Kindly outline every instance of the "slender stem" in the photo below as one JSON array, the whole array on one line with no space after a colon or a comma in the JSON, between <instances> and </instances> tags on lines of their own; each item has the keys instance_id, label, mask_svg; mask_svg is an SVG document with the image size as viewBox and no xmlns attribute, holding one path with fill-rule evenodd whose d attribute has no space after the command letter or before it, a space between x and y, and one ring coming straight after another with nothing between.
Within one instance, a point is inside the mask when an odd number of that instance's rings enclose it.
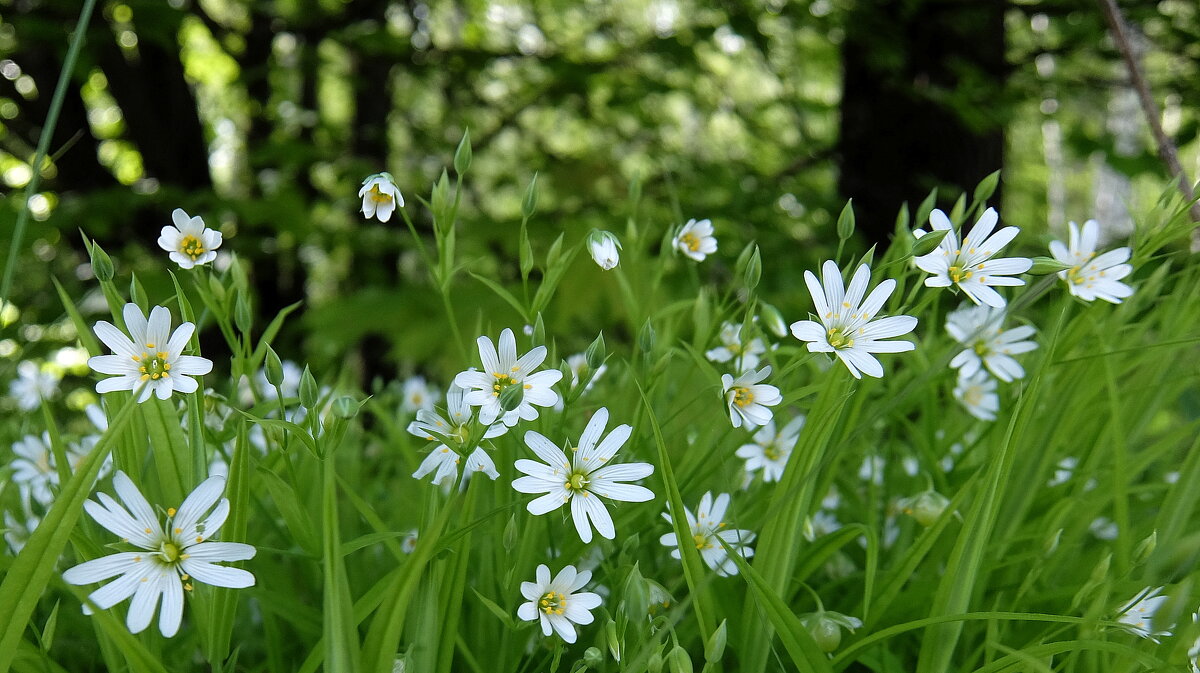
<instances>
[{"instance_id":1,"label":"slender stem","mask_svg":"<svg viewBox=\"0 0 1200 673\"><path fill-rule=\"evenodd\" d=\"M47 116L34 156L31 176L23 197L22 207L18 214L0 287L0 306L4 305L9 296L16 264L30 212L29 200L32 195L36 194L40 185L42 165L48 153L48 149L56 127L67 89L80 50L85 38L86 29L97 0L85 0L59 76Z\"/></svg>"},{"instance_id":2,"label":"slender stem","mask_svg":"<svg viewBox=\"0 0 1200 673\"><path fill-rule=\"evenodd\" d=\"M1182 194L1189 202L1193 221L1200 222L1200 207L1191 181L1179 161L1177 148L1162 128L1160 111L1152 96L1149 85L1130 38L1130 28L1115 0L1098 0L1109 26L1115 42L1122 56L1129 74L1131 83L1138 95L1140 103L1157 146L1159 155L1176 181ZM1200 251L1200 230L1193 232L1192 251Z\"/></svg>"}]
</instances>

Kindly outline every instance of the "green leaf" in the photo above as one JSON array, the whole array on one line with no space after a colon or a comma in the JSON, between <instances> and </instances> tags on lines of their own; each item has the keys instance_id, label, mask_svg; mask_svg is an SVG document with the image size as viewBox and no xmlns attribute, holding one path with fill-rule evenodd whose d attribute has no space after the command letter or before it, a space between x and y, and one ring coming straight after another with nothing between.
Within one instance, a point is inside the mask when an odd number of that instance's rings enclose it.
<instances>
[{"instance_id":1,"label":"green leaf","mask_svg":"<svg viewBox=\"0 0 1200 673\"><path fill-rule=\"evenodd\" d=\"M496 282L490 279L472 272L468 271L468 274L488 287L498 296L505 301L519 313L524 321L528 322L528 313L524 306L509 292Z\"/></svg>"},{"instance_id":2,"label":"green leaf","mask_svg":"<svg viewBox=\"0 0 1200 673\"><path fill-rule=\"evenodd\" d=\"M160 400L154 395L140 406L144 411L143 416L146 423L155 464L164 501L177 507L195 484L193 480L191 455L187 440L183 433L178 413L170 400Z\"/></svg>"},{"instance_id":3,"label":"green leaf","mask_svg":"<svg viewBox=\"0 0 1200 673\"><path fill-rule=\"evenodd\" d=\"M511 616L502 608L494 602L484 596L478 592L478 590L473 589L474 593L487 609L494 615L503 622L508 629L516 629Z\"/></svg>"}]
</instances>

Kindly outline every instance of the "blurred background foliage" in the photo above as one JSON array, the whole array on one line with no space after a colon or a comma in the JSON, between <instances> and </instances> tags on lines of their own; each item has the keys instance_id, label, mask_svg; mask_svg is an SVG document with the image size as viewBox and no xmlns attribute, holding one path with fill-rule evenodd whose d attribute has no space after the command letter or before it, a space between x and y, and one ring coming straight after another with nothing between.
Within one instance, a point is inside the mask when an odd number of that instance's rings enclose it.
<instances>
[{"instance_id":1,"label":"blurred background foliage","mask_svg":"<svg viewBox=\"0 0 1200 673\"><path fill-rule=\"evenodd\" d=\"M517 234L524 190L537 171L540 201L529 230L539 257L561 231L572 244L594 227L622 233L631 214L629 184L641 180L637 225L663 232L691 217L713 219L723 248L699 272L721 280L746 242L757 239L764 252L764 293L792 320L802 304L798 277L835 246L834 224L846 198L854 198L860 228L855 253L888 236L904 201L914 206L935 186L944 207L997 167L1004 170L997 200L1003 220L1026 229L1030 253L1070 220L1100 219L1112 237L1130 231L1132 213L1156 197L1166 176L1096 3L1091 0L733 0L517 1L257 0L100 0L64 107L21 254L17 286L1 321L0 354L12 362L74 341L49 277L56 277L98 315L107 310L90 277L79 230L98 241L118 263L118 279L135 272L155 302L171 297L166 258L154 243L172 208L181 207L225 233L224 249L247 261L260 298L256 310L264 322L292 301L305 303L278 343L281 352L306 356L316 369L346 367L363 381L418 371L441 375L462 367L439 327L441 307L402 221L363 221L355 193L363 176L385 169L395 175L419 229L430 233L424 199L469 127L475 152L459 217L459 259L472 271L505 281L517 280ZM0 210L0 243L7 252L21 192L80 4L69 0L0 0L0 177L9 189ZM1179 143L1187 170L1197 175L1200 82L1200 10L1194 0L1124 2L1170 135ZM619 308L619 295L586 256L579 256L546 325L563 348L581 349ZM520 323L490 290L461 273L452 292L466 333Z\"/></svg>"}]
</instances>

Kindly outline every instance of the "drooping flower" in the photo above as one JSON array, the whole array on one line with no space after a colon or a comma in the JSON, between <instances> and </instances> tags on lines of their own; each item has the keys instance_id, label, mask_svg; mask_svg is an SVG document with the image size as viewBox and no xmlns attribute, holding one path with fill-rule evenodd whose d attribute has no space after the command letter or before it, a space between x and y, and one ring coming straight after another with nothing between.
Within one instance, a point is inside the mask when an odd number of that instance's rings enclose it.
<instances>
[{"instance_id":1,"label":"drooping flower","mask_svg":"<svg viewBox=\"0 0 1200 673\"><path fill-rule=\"evenodd\" d=\"M207 228L201 216L189 216L183 209L176 208L171 215L174 224L163 227L157 242L161 249L169 253L169 258L185 270L212 262L217 256L216 250L222 243L223 238L221 232Z\"/></svg>"},{"instance_id":2,"label":"drooping flower","mask_svg":"<svg viewBox=\"0 0 1200 673\"><path fill-rule=\"evenodd\" d=\"M357 195L362 199L362 206L361 210L365 218L369 219L375 217L381 222L388 222L396 208L405 206L404 199L390 174L385 172L371 175L365 178Z\"/></svg>"},{"instance_id":3,"label":"drooping flower","mask_svg":"<svg viewBox=\"0 0 1200 673\"><path fill-rule=\"evenodd\" d=\"M587 242L589 252L594 262L604 270L611 270L619 264L619 256L622 245L615 235L608 231L596 230L590 233Z\"/></svg>"},{"instance_id":4,"label":"drooping flower","mask_svg":"<svg viewBox=\"0 0 1200 673\"><path fill-rule=\"evenodd\" d=\"M432 411L437 400L437 393L426 381L423 376L413 376L403 381L403 397L401 405L402 411L413 414L422 409Z\"/></svg>"},{"instance_id":5,"label":"drooping flower","mask_svg":"<svg viewBox=\"0 0 1200 673\"><path fill-rule=\"evenodd\" d=\"M476 340L484 371L472 369L458 373L453 383L468 391L464 399L468 405L480 407L479 421L489 426L499 417L509 428L521 420L535 420L540 416L535 406L553 407L559 398L552 386L562 378L562 373L554 368L534 373L535 369L544 361L547 353L545 346L537 346L518 359L515 338L511 329L501 331L498 351L489 337L481 336ZM520 401L506 411L502 406L502 396L513 397ZM515 391L505 393L515 385Z\"/></svg>"},{"instance_id":6,"label":"drooping flower","mask_svg":"<svg viewBox=\"0 0 1200 673\"><path fill-rule=\"evenodd\" d=\"M1004 310L985 306L965 305L947 315L946 330L952 337L966 348L955 356L950 363L951 368L958 369L961 377L971 377L983 367L1001 380L1007 382L1024 377L1025 371L1013 356L1034 350L1038 347L1037 342L1026 340L1036 332L1032 326L1024 325L1008 330L1001 329L1005 314Z\"/></svg>"},{"instance_id":7,"label":"drooping flower","mask_svg":"<svg viewBox=\"0 0 1200 673\"><path fill-rule=\"evenodd\" d=\"M996 391L998 385L995 379L991 378L986 371L978 370L970 376L964 376L960 373L953 391L954 396L972 416L985 421L994 421L999 410L999 396Z\"/></svg>"},{"instance_id":8,"label":"drooping flower","mask_svg":"<svg viewBox=\"0 0 1200 673\"><path fill-rule=\"evenodd\" d=\"M695 516L684 506L684 512L690 528L692 539L704 562L721 577L739 574L738 568L725 549L715 538L719 537L744 558L753 557L754 551L750 546L757 534L745 529L728 529L724 520L730 499L730 494L721 493L714 499L711 492L706 492L701 499ZM660 543L672 548L671 557L681 559L678 539L674 531L660 536ZM670 513L662 513L663 517L674 525Z\"/></svg>"},{"instance_id":9,"label":"drooping flower","mask_svg":"<svg viewBox=\"0 0 1200 673\"><path fill-rule=\"evenodd\" d=\"M642 479L653 473L654 467L647 463L607 464L630 437L633 428L625 424L619 425L601 440L609 418L608 409L602 407L595 412L584 430L577 446L570 449L572 456L569 461L561 449L541 434L530 430L524 434L525 442L544 463L523 459L516 460L515 468L525 475L513 481L513 488L523 494L544 494L528 503L527 510L534 515L543 515L570 502L573 522L582 542L591 542L593 526L602 537L614 539L615 529L612 519L600 496L614 501L643 502L653 499L654 494L643 486L619 482Z\"/></svg>"},{"instance_id":10,"label":"drooping flower","mask_svg":"<svg viewBox=\"0 0 1200 673\"><path fill-rule=\"evenodd\" d=\"M592 573L586 570L578 572L573 565L566 565L552 580L548 566L540 563L536 569L535 582L522 582L521 593L528 602L521 604L517 612L518 617L525 621L539 620L545 637L556 632L566 643L574 643L577 637L574 624L586 625L592 623L594 619L590 611L600 606L602 599L597 593L579 591L590 581Z\"/></svg>"},{"instance_id":11,"label":"drooping flower","mask_svg":"<svg viewBox=\"0 0 1200 673\"><path fill-rule=\"evenodd\" d=\"M229 500L221 498L225 485L224 477L210 477L200 484L178 508L167 509L167 523L162 525L156 512L126 474L118 470L112 480L121 504L103 492L96 495L99 502L88 500L84 506L95 521L137 549L109 555L79 564L63 573L63 580L70 584L83 585L118 578L88 595L89 601L100 609L107 609L132 596L126 624L132 633L139 633L149 625L161 598L162 606L159 612L159 629L165 637L173 637L178 631L182 617L185 590L190 592L193 580L220 587L243 588L254 586L255 577L246 570L223 566L218 563L251 559L257 553L253 546L241 543L205 541L217 534L229 514ZM92 605L84 604L84 614L92 614Z\"/></svg>"},{"instance_id":12,"label":"drooping flower","mask_svg":"<svg viewBox=\"0 0 1200 673\"><path fill-rule=\"evenodd\" d=\"M22 517L18 517L6 510L4 514L4 537L13 555L19 554L36 528L40 523L41 519L32 513L27 502L22 502Z\"/></svg>"},{"instance_id":13,"label":"drooping flower","mask_svg":"<svg viewBox=\"0 0 1200 673\"><path fill-rule=\"evenodd\" d=\"M722 345L716 348L708 350L705 354L708 360L725 363L734 360L734 369L739 373L756 368L760 361L760 356L768 350L761 338L755 337L749 339L746 343L742 343L741 332L742 327L739 323L724 322L719 333L719 339Z\"/></svg>"},{"instance_id":14,"label":"drooping flower","mask_svg":"<svg viewBox=\"0 0 1200 673\"><path fill-rule=\"evenodd\" d=\"M1121 303L1123 299L1132 295L1133 289L1120 281L1133 272L1132 266L1127 263L1131 255L1130 247L1122 247L1097 255L1096 249L1099 237L1099 224L1094 220L1087 220L1081 230L1075 222L1069 222L1068 245L1056 240L1050 243L1049 249L1056 260L1072 268L1059 272L1058 276L1066 281L1069 293L1086 301L1100 299L1113 303Z\"/></svg>"},{"instance_id":15,"label":"drooping flower","mask_svg":"<svg viewBox=\"0 0 1200 673\"><path fill-rule=\"evenodd\" d=\"M1156 642L1158 636L1172 636L1170 629L1154 630L1152 623L1157 612L1170 597L1161 594L1163 587L1145 589L1119 609L1117 621L1133 633L1141 637L1150 639Z\"/></svg>"},{"instance_id":16,"label":"drooping flower","mask_svg":"<svg viewBox=\"0 0 1200 673\"><path fill-rule=\"evenodd\" d=\"M774 419L770 420L754 434L752 443L744 444L736 450L735 455L745 460L745 471L752 474L761 468L764 482L779 481L805 422L805 416L800 415L788 423L777 434Z\"/></svg>"},{"instance_id":17,"label":"drooping flower","mask_svg":"<svg viewBox=\"0 0 1200 673\"><path fill-rule=\"evenodd\" d=\"M772 411L766 407L778 405L783 399L777 387L760 383L770 375L772 367L768 366L756 372L752 370L743 373L735 379L729 374L721 375L726 404L728 405L731 423L736 428L745 424L749 426L761 426L772 420Z\"/></svg>"},{"instance_id":18,"label":"drooping flower","mask_svg":"<svg viewBox=\"0 0 1200 673\"><path fill-rule=\"evenodd\" d=\"M57 392L59 377L50 372L42 371L36 362L28 361L21 361L17 367L18 377L10 382L9 392L11 397L15 400L19 409L27 412L36 410L43 401L51 399Z\"/></svg>"},{"instance_id":19,"label":"drooping flower","mask_svg":"<svg viewBox=\"0 0 1200 673\"><path fill-rule=\"evenodd\" d=\"M415 419L406 428L410 434L438 443L421 463L413 477L419 479L431 473L435 474L431 483L447 486L456 481L462 452L478 443L471 438L471 408L464 400L465 391L452 383L446 394L448 420L431 409L418 408ZM482 472L494 480L498 477L494 462L483 448L476 446L467 459L467 474ZM483 439L489 439L505 434L509 428L502 422L496 422L483 428Z\"/></svg>"},{"instance_id":20,"label":"drooping flower","mask_svg":"<svg viewBox=\"0 0 1200 673\"><path fill-rule=\"evenodd\" d=\"M885 370L871 353L894 353L914 350L915 344L907 341L884 341L910 333L917 324L917 318L903 315L874 319L895 289L896 280L886 279L867 295L871 275L868 265L861 265L854 274L848 288L844 288L841 272L836 263L829 259L822 266L823 283L811 271L805 271L805 281L813 301L819 323L811 320L798 321L791 325L792 334L798 339L807 342L809 352L834 353L846 366L855 378L861 378L860 372L880 379Z\"/></svg>"},{"instance_id":21,"label":"drooping flower","mask_svg":"<svg viewBox=\"0 0 1200 673\"><path fill-rule=\"evenodd\" d=\"M980 217L968 235L964 236L960 245L951 221L941 210L936 209L930 213L930 224L933 230L947 232L935 251L913 259L917 267L931 275L924 280L927 287L944 287L957 286L976 304L982 303L999 308L1005 306L1005 299L992 287L1025 285L1024 281L1011 276L1029 271L1033 260L1024 257L994 258L996 254L1013 240L1020 230L1016 227L1004 227L993 233L999 217L994 208L988 208ZM920 235L926 233L919 230L913 234Z\"/></svg>"},{"instance_id":22,"label":"drooping flower","mask_svg":"<svg viewBox=\"0 0 1200 673\"><path fill-rule=\"evenodd\" d=\"M708 219L698 220L691 219L681 228L673 240L673 245L676 250L693 260L699 262L703 261L707 255L715 253L718 249L716 240L713 236L714 228Z\"/></svg>"},{"instance_id":23,"label":"drooping flower","mask_svg":"<svg viewBox=\"0 0 1200 673\"><path fill-rule=\"evenodd\" d=\"M208 374L212 368L212 362L205 358L181 354L195 330L194 323L184 322L172 333L170 328L171 318L169 309L158 305L152 309L148 321L136 304L126 303L123 314L129 336L107 321L99 321L94 327L95 334L115 354L96 356L89 359L88 364L96 372L115 376L97 382L96 389L98 393L142 389L137 402L146 402L152 393L164 400L169 398L173 392L191 393L197 391L198 383L192 376Z\"/></svg>"},{"instance_id":24,"label":"drooping flower","mask_svg":"<svg viewBox=\"0 0 1200 673\"><path fill-rule=\"evenodd\" d=\"M830 653L836 650L841 642L841 630L845 629L852 633L863 625L860 619L840 613L821 609L817 612L804 614L799 617L801 624L807 629L822 652Z\"/></svg>"}]
</instances>

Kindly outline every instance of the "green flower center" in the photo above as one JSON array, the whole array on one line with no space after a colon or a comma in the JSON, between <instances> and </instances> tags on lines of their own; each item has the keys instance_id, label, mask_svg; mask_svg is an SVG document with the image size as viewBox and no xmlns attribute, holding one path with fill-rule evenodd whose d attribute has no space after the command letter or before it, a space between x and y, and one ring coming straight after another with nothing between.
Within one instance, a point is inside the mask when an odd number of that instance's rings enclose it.
<instances>
[{"instance_id":1,"label":"green flower center","mask_svg":"<svg viewBox=\"0 0 1200 673\"><path fill-rule=\"evenodd\" d=\"M851 348L854 344L854 341L844 328L832 328L827 331L827 340L830 346L837 349Z\"/></svg>"},{"instance_id":2,"label":"green flower center","mask_svg":"<svg viewBox=\"0 0 1200 673\"><path fill-rule=\"evenodd\" d=\"M979 341L974 344L973 349L975 353L981 357L987 355L990 350L988 343L984 341Z\"/></svg>"},{"instance_id":3,"label":"green flower center","mask_svg":"<svg viewBox=\"0 0 1200 673\"><path fill-rule=\"evenodd\" d=\"M963 268L957 265L953 266L949 266L948 273L953 282L958 283L964 280L969 280L972 276L972 271Z\"/></svg>"},{"instance_id":4,"label":"green flower center","mask_svg":"<svg viewBox=\"0 0 1200 673\"><path fill-rule=\"evenodd\" d=\"M164 560L168 563L175 563L181 558L181 552L180 547L172 542L164 542L161 547L160 552Z\"/></svg>"},{"instance_id":5,"label":"green flower center","mask_svg":"<svg viewBox=\"0 0 1200 673\"><path fill-rule=\"evenodd\" d=\"M184 236L180 241L179 246L179 252L190 257L195 262L200 256L208 251L204 246L202 241L194 236L189 234Z\"/></svg>"},{"instance_id":6,"label":"green flower center","mask_svg":"<svg viewBox=\"0 0 1200 673\"><path fill-rule=\"evenodd\" d=\"M564 614L567 602L564 594L551 591L543 595L539 601L539 607L542 612L548 615L553 614L560 615Z\"/></svg>"},{"instance_id":7,"label":"green flower center","mask_svg":"<svg viewBox=\"0 0 1200 673\"><path fill-rule=\"evenodd\" d=\"M695 534L692 536L697 550L713 549L715 546L711 541L709 535L703 534Z\"/></svg>"},{"instance_id":8,"label":"green flower center","mask_svg":"<svg viewBox=\"0 0 1200 673\"><path fill-rule=\"evenodd\" d=\"M732 389L734 392L733 403L739 407L744 407L754 402L755 397L752 391L746 387L736 387Z\"/></svg>"},{"instance_id":9,"label":"green flower center","mask_svg":"<svg viewBox=\"0 0 1200 673\"><path fill-rule=\"evenodd\" d=\"M783 449L772 443L763 449L764 456L770 460L775 461L779 460L784 454Z\"/></svg>"},{"instance_id":10,"label":"green flower center","mask_svg":"<svg viewBox=\"0 0 1200 673\"><path fill-rule=\"evenodd\" d=\"M168 356L167 352L157 351L152 357L148 352L144 352L139 356L133 356L133 361L139 364L140 379L143 381L152 380L158 380L162 378L168 378L171 365L167 360Z\"/></svg>"},{"instance_id":11,"label":"green flower center","mask_svg":"<svg viewBox=\"0 0 1200 673\"><path fill-rule=\"evenodd\" d=\"M581 492L585 491L589 483L588 475L583 470L575 469L567 477L564 483L564 487L570 492Z\"/></svg>"}]
</instances>

